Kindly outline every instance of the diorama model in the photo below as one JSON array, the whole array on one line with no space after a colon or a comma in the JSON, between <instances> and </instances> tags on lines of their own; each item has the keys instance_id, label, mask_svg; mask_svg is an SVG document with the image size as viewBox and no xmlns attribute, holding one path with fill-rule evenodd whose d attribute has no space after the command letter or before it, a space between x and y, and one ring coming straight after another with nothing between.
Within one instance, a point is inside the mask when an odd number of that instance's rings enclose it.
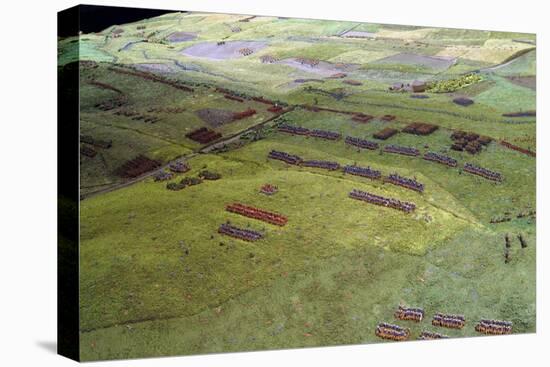
<instances>
[{"instance_id":1,"label":"diorama model","mask_svg":"<svg viewBox=\"0 0 550 367\"><path fill-rule=\"evenodd\" d=\"M465 337L535 332L536 182L536 38L533 34L244 15L185 12L173 12L58 39L58 70L61 76L70 70L79 70L80 167L79 208L79 351L81 360L113 359Z\"/></svg>"}]
</instances>

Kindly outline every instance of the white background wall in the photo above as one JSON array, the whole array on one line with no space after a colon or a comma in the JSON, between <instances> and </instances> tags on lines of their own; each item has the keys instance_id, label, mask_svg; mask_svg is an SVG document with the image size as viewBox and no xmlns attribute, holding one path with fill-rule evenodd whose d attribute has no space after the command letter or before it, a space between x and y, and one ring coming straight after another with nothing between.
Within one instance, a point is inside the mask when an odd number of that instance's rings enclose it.
<instances>
[{"instance_id":1,"label":"white background wall","mask_svg":"<svg viewBox=\"0 0 550 367\"><path fill-rule=\"evenodd\" d=\"M64 366L74 363L55 354L56 324L56 17L56 11L78 4L74 1L56 0L44 1L9 0L2 2L0 14L0 162L0 366ZM537 334L452 340L424 343L418 342L293 350L110 362L93 364L99 366L262 366L313 365L372 366L376 364L409 366L424 365L467 366L471 365L504 366L540 365L550 360L549 346L548 303L548 251L545 247L550 245L546 224L548 203L548 158L549 120L545 102L549 99L548 56L550 21L544 1L418 0L339 1L305 0L239 0L233 1L193 0L134 1L112 0L86 2L94 4L284 16L431 26L516 31L537 33L538 96L538 158L538 229Z\"/></svg>"}]
</instances>

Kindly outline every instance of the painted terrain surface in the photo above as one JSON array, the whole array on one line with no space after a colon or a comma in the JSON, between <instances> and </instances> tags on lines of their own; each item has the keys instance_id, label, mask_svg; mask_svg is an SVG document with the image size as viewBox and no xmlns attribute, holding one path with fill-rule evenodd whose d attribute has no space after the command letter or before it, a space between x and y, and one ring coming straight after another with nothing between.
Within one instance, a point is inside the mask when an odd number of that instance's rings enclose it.
<instances>
[{"instance_id":1,"label":"painted terrain surface","mask_svg":"<svg viewBox=\"0 0 550 367\"><path fill-rule=\"evenodd\" d=\"M512 321L512 333L535 332L535 272L536 36L513 33L202 13L174 13L129 24L116 25L99 32L59 40L59 70L80 67L81 181L80 315L82 359L88 360L382 342L375 334L378 323L387 322L409 329L409 340L417 339L423 330L455 337L483 335L474 329L480 318ZM285 216L288 222L281 226L227 211L226 206L236 202ZM348 197L352 189L416 204L410 213ZM464 315L467 324L459 330L431 325L436 312ZM217 232L223 223L260 234L257 241L246 241ZM396 320L394 313L399 305L424 309L422 322ZM382 177L373 179L345 172L346 164L380 171ZM303 164L291 164L267 157L274 150L301 157ZM420 192L387 180L394 173L423 185ZM429 134L407 133L410 124L420 122L438 127ZM498 180L470 173L468 163L500 175ZM346 143L347 136L379 144L371 150ZM422 158L430 151L455 161L451 166ZM392 154L390 146L415 148L418 155ZM331 171L312 161L333 161L341 166ZM385 129L397 130L384 141L373 137ZM274 192L260 192L266 183L277 188ZM175 162L190 168L172 173ZM323 138L326 132L338 133L334 139Z\"/></svg>"}]
</instances>

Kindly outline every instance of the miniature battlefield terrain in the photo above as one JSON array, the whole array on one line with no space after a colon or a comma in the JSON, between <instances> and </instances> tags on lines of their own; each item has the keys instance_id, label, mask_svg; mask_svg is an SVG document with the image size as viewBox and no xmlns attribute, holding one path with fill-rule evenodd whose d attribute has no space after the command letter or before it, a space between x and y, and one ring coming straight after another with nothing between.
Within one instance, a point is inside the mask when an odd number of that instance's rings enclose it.
<instances>
[{"instance_id":1,"label":"miniature battlefield terrain","mask_svg":"<svg viewBox=\"0 0 550 367\"><path fill-rule=\"evenodd\" d=\"M80 323L82 360L91 360L434 339L535 332L536 182L536 37L530 34L241 15L177 12L59 40L59 72L75 67L80 69Z\"/></svg>"}]
</instances>

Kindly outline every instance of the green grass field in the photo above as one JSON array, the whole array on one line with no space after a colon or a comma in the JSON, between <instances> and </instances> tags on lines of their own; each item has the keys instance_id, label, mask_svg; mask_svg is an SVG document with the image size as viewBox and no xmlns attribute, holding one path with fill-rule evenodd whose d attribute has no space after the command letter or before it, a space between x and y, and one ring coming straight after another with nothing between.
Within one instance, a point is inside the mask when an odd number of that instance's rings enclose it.
<instances>
[{"instance_id":1,"label":"green grass field","mask_svg":"<svg viewBox=\"0 0 550 367\"><path fill-rule=\"evenodd\" d=\"M110 148L95 147L96 157L81 156L81 188L80 303L81 359L90 360L381 342L373 333L379 321L392 322L411 329L412 340L423 330L437 331L452 337L475 336L474 324L481 318L512 320L514 333L535 332L535 282L536 228L533 214L536 209L536 159L498 144L500 139L536 151L536 117L503 117L504 113L535 110L535 91L509 77L535 77L535 50L516 39L535 40L534 35L265 17L239 22L247 16L192 13L174 13L59 41L59 69L76 60L96 62L82 65L80 77L80 134L113 142ZM413 121L439 125L439 129L427 137L400 133L379 145L395 144L444 154L459 161L457 169L413 157L354 148L344 143L281 133L275 127L280 122L372 140L372 134L388 126L400 130ZM130 181L117 174L117 168L140 154L165 164L177 158L185 159L192 169L169 180L174 183L208 169L223 177L173 192L147 174ZM274 149L312 159L354 164L417 179L426 186L423 193L341 172L288 165L266 157ZM390 92L387 87L396 82L444 80L479 71L481 82L449 93L423 93L427 99L411 98L411 92ZM261 41L266 46L254 54L219 60L183 54L187 47L221 41ZM225 206L236 201L286 215L289 223L281 227L226 212ZM463 130L493 137L493 141L477 155L450 150L452 131ZM352 188L415 203L417 209L410 214L348 198ZM256 115L216 126L200 119L198 111L208 108L234 113L254 108ZM247 242L216 233L219 225L226 222L265 234L261 241ZM459 330L435 328L429 323L434 312L465 314L466 328ZM184 135L204 126L222 134L221 142L212 151ZM393 319L398 304L424 308L427 318L419 324ZM464 172L463 163L472 163L503 174L500 184ZM318 68L296 67L282 61L302 57L323 61ZM251 99L261 95L286 107L280 116L267 110L271 106ZM175 43L167 38L174 32L192 32L197 38ZM347 112L362 112L376 117L368 123L355 123ZM401 63L379 61L399 54L424 56ZM258 192L264 183L278 185L279 192L269 197ZM374 33L369 39L341 37L348 30ZM469 96L475 103L466 108L452 102L456 96ZM442 69L438 56L455 57L453 64ZM244 102L227 99L220 87L244 98ZM132 118L133 113L157 118L155 124ZM344 78L332 79L324 67L345 73ZM124 104L104 111L97 106L122 100ZM505 264L504 235L513 239ZM336 110L312 112L303 105L311 105ZM145 77L115 71L146 70ZM191 92L173 87L175 81L193 88ZM261 55L279 59L273 63L261 63ZM397 117L389 123L379 118L387 113ZM520 248L519 233L527 240L528 247ZM346 80L360 81L360 85L345 84ZM493 223L504 216L510 221Z\"/></svg>"}]
</instances>

